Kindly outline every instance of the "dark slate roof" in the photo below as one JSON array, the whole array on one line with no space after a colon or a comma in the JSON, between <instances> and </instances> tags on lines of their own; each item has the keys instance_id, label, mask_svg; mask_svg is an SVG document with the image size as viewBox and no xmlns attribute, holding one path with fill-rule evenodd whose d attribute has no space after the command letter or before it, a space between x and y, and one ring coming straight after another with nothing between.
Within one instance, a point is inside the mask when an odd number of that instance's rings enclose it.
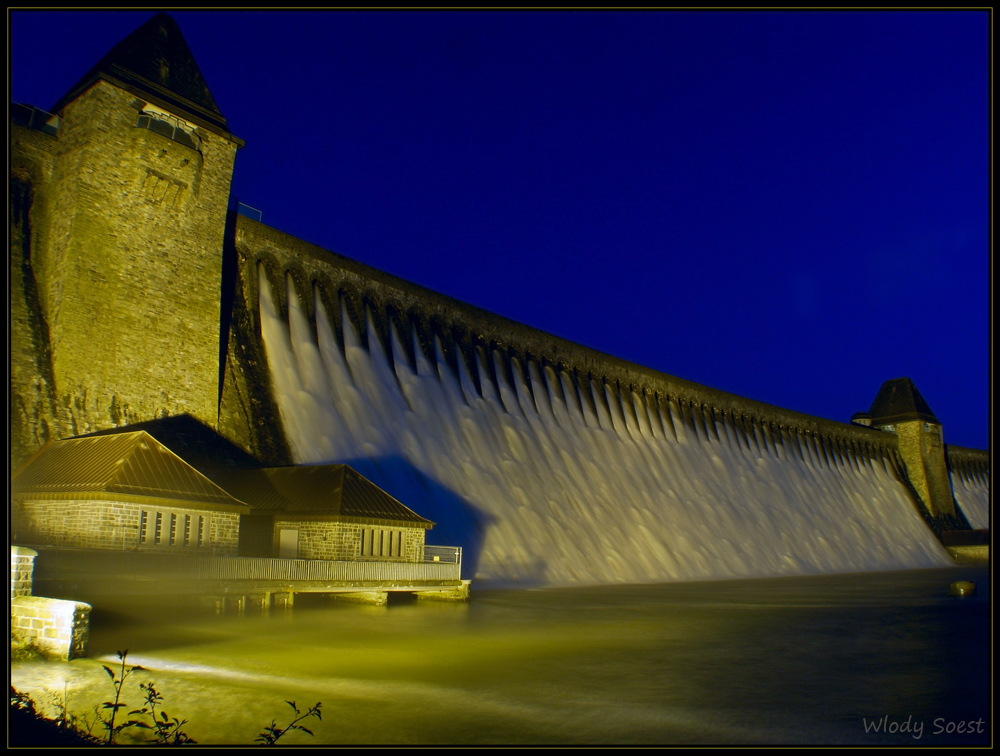
<instances>
[{"instance_id":1,"label":"dark slate roof","mask_svg":"<svg viewBox=\"0 0 1000 756\"><path fill-rule=\"evenodd\" d=\"M917 420L938 424L940 423L909 377L886 381L882 386L869 412L874 425L882 425L890 423Z\"/></svg>"},{"instance_id":2,"label":"dark slate roof","mask_svg":"<svg viewBox=\"0 0 1000 756\"><path fill-rule=\"evenodd\" d=\"M52 109L56 114L70 101L100 78L121 85L140 96L150 96L181 116L191 116L229 134L226 121L219 110L176 22L168 14L160 12L119 43L96 64Z\"/></svg>"},{"instance_id":3,"label":"dark slate roof","mask_svg":"<svg viewBox=\"0 0 1000 756\"><path fill-rule=\"evenodd\" d=\"M214 429L189 415L175 415L88 434L94 436L114 435L134 431L145 431L209 479L218 483L217 471L260 469L260 463L252 456L223 437Z\"/></svg>"},{"instance_id":4,"label":"dark slate roof","mask_svg":"<svg viewBox=\"0 0 1000 756\"><path fill-rule=\"evenodd\" d=\"M124 496L166 500L246 510L246 505L231 496L144 431L70 439L52 442L30 459L12 481L12 494L77 498L92 498L96 495L117 494Z\"/></svg>"},{"instance_id":5,"label":"dark slate roof","mask_svg":"<svg viewBox=\"0 0 1000 756\"><path fill-rule=\"evenodd\" d=\"M348 466L341 465L292 466L246 471L232 471L218 476L216 480L235 496L251 505L253 514L273 514L315 516L336 516L404 522L428 528L434 524L414 512Z\"/></svg>"}]
</instances>

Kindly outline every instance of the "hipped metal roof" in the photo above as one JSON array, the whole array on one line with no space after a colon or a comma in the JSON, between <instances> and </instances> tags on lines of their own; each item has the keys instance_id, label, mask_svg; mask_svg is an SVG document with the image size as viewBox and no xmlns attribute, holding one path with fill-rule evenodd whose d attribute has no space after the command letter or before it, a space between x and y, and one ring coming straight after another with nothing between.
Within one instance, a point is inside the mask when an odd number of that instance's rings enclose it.
<instances>
[{"instance_id":1,"label":"hipped metal roof","mask_svg":"<svg viewBox=\"0 0 1000 756\"><path fill-rule=\"evenodd\" d=\"M890 423L919 420L940 425L939 421L917 389L911 379L905 377L886 381L882 386L869 412L873 425L882 425Z\"/></svg>"},{"instance_id":2,"label":"hipped metal roof","mask_svg":"<svg viewBox=\"0 0 1000 756\"><path fill-rule=\"evenodd\" d=\"M45 447L32 458L12 481L12 493L33 498L54 497L77 499L92 499L108 495L130 501L147 499L164 500L180 505L193 504L208 508L246 513L247 505L231 496L144 431L136 431L111 435L95 436L57 441Z\"/></svg>"},{"instance_id":3,"label":"hipped metal roof","mask_svg":"<svg viewBox=\"0 0 1000 756\"><path fill-rule=\"evenodd\" d=\"M234 471L219 481L234 495L251 505L253 514L274 514L316 517L341 517L402 522L429 529L434 523L418 515L347 465L325 465L283 467L244 471Z\"/></svg>"}]
</instances>

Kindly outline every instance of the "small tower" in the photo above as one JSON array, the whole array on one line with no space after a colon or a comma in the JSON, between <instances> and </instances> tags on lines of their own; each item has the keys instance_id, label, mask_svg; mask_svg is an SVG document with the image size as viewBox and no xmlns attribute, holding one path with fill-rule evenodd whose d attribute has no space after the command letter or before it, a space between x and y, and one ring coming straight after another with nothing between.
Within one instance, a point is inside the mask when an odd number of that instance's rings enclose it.
<instances>
[{"instance_id":1,"label":"small tower","mask_svg":"<svg viewBox=\"0 0 1000 756\"><path fill-rule=\"evenodd\" d=\"M34 351L53 406L35 428L43 426L51 439L186 413L215 428L218 413L219 335L223 239L235 151L244 144L230 132L174 19L161 12L119 43L54 106L44 134L25 121L12 128L12 165L25 197L21 266L16 272L25 282L25 303L11 308L31 326ZM33 400L29 389L12 383L12 391L24 404ZM27 447L45 440L37 429L23 441ZM12 338L29 329L16 326Z\"/></svg>"},{"instance_id":2,"label":"small tower","mask_svg":"<svg viewBox=\"0 0 1000 756\"><path fill-rule=\"evenodd\" d=\"M872 427L895 433L899 439L899 450L905 464L909 480L930 515L935 518L954 518L956 514L944 450L942 426L910 379L900 378L887 381L882 386L869 412Z\"/></svg>"}]
</instances>

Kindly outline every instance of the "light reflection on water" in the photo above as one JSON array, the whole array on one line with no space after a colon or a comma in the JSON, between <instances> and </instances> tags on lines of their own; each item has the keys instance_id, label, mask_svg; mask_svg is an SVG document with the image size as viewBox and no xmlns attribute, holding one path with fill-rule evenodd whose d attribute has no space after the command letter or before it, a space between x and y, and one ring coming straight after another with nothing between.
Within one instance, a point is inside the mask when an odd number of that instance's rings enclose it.
<instances>
[{"instance_id":1,"label":"light reflection on water","mask_svg":"<svg viewBox=\"0 0 1000 756\"><path fill-rule=\"evenodd\" d=\"M66 664L17 664L11 682L46 704L44 689L69 692L69 709L80 714L107 698L110 685L100 666L127 646L130 661L148 668L144 676L157 682L169 714L190 720L185 730L200 743L250 743L265 724L286 719L288 698L305 707L321 699L325 718L312 728L316 738L293 732L288 743L893 743L989 743L989 606L987 569L968 568L719 582L476 593L468 605L405 601L383 607L300 602L293 612L254 617L189 615L134 604L95 609L90 658ZM865 733L862 719L881 720L923 722L922 737ZM984 720L982 736L934 734L935 721ZM979 585L975 597L955 598L947 593L950 581L971 579Z\"/></svg>"}]
</instances>

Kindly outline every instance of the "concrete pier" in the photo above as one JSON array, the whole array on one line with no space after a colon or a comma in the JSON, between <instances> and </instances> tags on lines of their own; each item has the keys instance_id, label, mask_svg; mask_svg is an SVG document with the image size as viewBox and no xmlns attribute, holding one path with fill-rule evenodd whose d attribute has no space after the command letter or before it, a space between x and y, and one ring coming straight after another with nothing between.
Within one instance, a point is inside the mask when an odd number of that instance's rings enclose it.
<instances>
[{"instance_id":1,"label":"concrete pier","mask_svg":"<svg viewBox=\"0 0 1000 756\"><path fill-rule=\"evenodd\" d=\"M331 600L372 605L386 605L388 600L388 591L365 591L363 592L341 592L328 594Z\"/></svg>"},{"instance_id":2,"label":"concrete pier","mask_svg":"<svg viewBox=\"0 0 1000 756\"><path fill-rule=\"evenodd\" d=\"M417 598L422 600L443 601L467 601L469 596L471 581L467 580L463 580L459 586L452 588L436 590L429 590L414 592L414 594Z\"/></svg>"}]
</instances>

